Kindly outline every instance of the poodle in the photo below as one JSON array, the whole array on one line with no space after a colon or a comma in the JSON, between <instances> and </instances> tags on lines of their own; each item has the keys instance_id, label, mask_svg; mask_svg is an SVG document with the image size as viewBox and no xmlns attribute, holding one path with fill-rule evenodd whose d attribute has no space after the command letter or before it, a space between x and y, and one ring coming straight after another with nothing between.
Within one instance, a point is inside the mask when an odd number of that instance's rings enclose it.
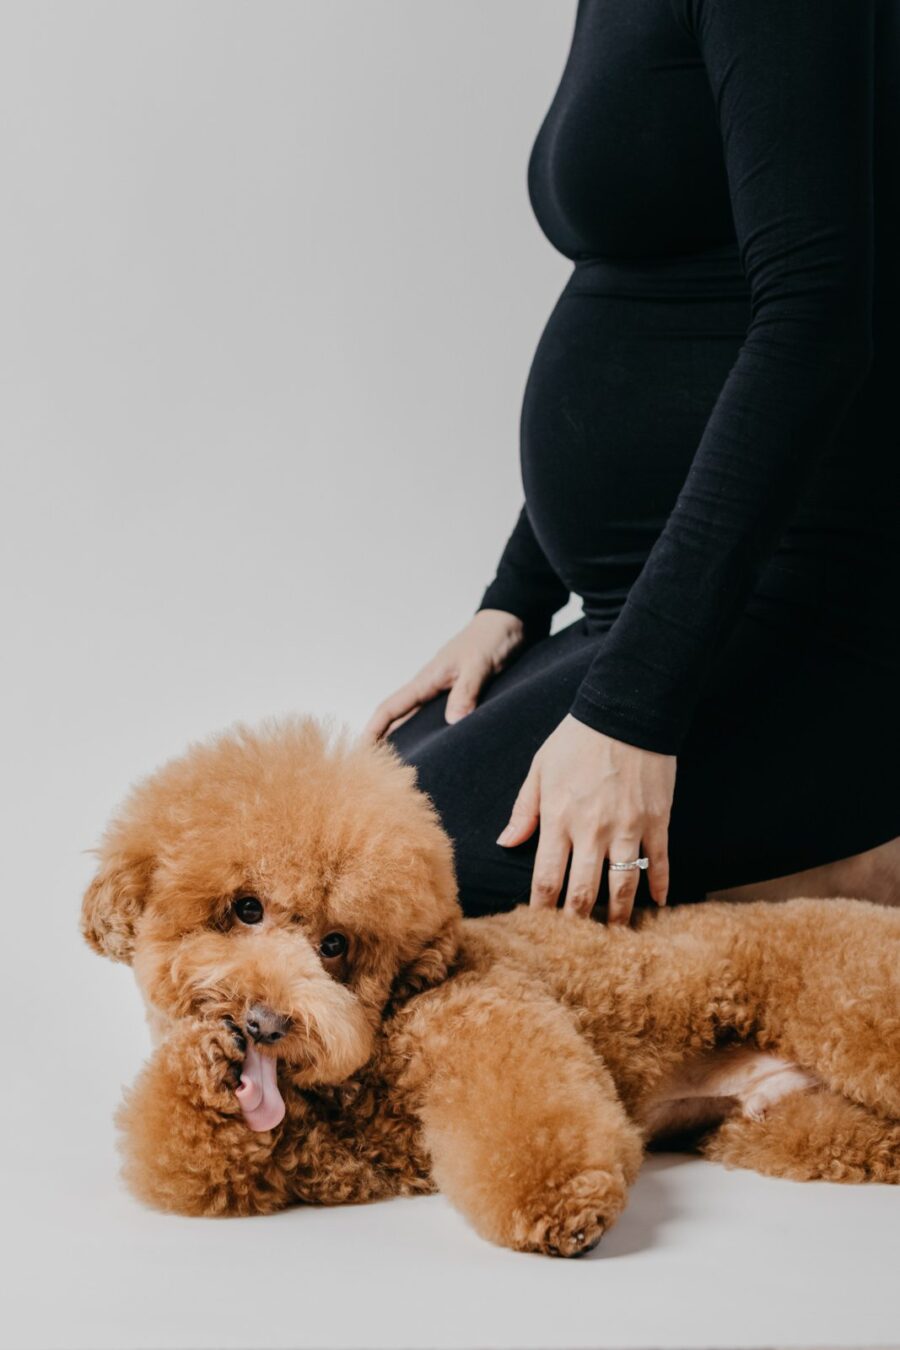
<instances>
[{"instance_id":1,"label":"poodle","mask_svg":"<svg viewBox=\"0 0 900 1350\"><path fill-rule=\"evenodd\" d=\"M458 907L451 845L411 769L386 742L373 747L307 718L234 731L193 747L136 786L102 839L98 870L83 901L83 934L99 953L133 965L156 1047L119 1111L125 1178L136 1195L158 1208L193 1215L250 1215L301 1203L336 1204L441 1190L487 1240L518 1250L573 1257L593 1247L622 1211L648 1142L690 1130L706 1157L784 1178L900 1182L900 911L848 900L688 906L641 916L631 929L521 907L500 916L465 921Z\"/></svg>"}]
</instances>

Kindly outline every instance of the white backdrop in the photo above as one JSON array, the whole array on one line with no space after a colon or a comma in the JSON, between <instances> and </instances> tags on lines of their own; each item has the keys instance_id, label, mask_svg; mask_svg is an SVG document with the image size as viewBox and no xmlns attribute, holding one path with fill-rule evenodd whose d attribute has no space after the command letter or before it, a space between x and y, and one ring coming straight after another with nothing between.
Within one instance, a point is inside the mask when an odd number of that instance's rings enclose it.
<instances>
[{"instance_id":1,"label":"white backdrop","mask_svg":"<svg viewBox=\"0 0 900 1350\"><path fill-rule=\"evenodd\" d=\"M857 1305L844 1299L851 1230L868 1345L892 1340L885 1224L894 1195L780 1187L690 1164L649 1171L604 1261L562 1266L490 1251L437 1201L231 1225L162 1219L134 1206L116 1182L110 1113L147 1046L131 975L92 956L77 937L79 896L92 871L89 849L128 783L195 738L237 719L305 709L357 724L473 612L518 509L517 417L530 357L569 266L541 236L526 199L526 158L565 61L575 5L567 0L9 0L0 8L0 432L2 436L4 955L5 1084L2 1209L8 1293L0 1335L9 1346L855 1344L861 1332ZM737 1327L729 1307L745 1291L747 1265L760 1250L773 1257Z\"/></svg>"}]
</instances>

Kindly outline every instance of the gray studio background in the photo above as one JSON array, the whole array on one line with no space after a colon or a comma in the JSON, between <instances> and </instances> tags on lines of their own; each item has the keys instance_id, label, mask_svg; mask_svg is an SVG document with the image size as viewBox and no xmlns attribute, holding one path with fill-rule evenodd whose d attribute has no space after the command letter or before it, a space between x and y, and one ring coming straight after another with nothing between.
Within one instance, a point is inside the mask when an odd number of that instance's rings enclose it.
<instances>
[{"instance_id":1,"label":"gray studio background","mask_svg":"<svg viewBox=\"0 0 900 1350\"><path fill-rule=\"evenodd\" d=\"M4 1102L0 1192L5 1298L0 1343L13 1347L796 1345L790 1317L804 1316L804 1344L883 1344L891 1340L884 1200L783 1186L774 1223L769 1182L687 1164L647 1169L626 1225L603 1242L605 1263L547 1263L489 1249L438 1199L238 1223L172 1220L140 1210L117 1183L111 1114L148 1045L130 973L93 957L77 938L79 897L92 872L88 850L129 782L196 738L234 721L301 709L359 724L473 612L518 510L517 417L532 350L569 269L533 221L525 190L527 154L560 76L571 34L574 0L28 0L0 4L0 403L2 545ZM844 1298L847 1232L853 1231L859 1300L872 1311L861 1343L857 1309ZM769 1263L764 1295L746 1299L747 1264L762 1250Z\"/></svg>"},{"instance_id":2,"label":"gray studio background","mask_svg":"<svg viewBox=\"0 0 900 1350\"><path fill-rule=\"evenodd\" d=\"M235 719L302 707L358 720L472 613L518 508L517 415L531 352L568 267L541 236L525 195L526 156L566 55L573 4L389 0L319 3L34 3L4 6L0 82L3 123L2 354L6 544L17 580L12 616L46 737L87 732L108 790L193 736Z\"/></svg>"}]
</instances>

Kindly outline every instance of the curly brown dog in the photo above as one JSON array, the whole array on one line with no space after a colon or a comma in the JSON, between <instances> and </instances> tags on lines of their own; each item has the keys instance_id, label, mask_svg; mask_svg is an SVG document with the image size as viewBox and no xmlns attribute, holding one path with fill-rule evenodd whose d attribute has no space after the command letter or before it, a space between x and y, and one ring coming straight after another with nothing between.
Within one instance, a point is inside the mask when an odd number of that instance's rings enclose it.
<instances>
[{"instance_id":1,"label":"curly brown dog","mask_svg":"<svg viewBox=\"0 0 900 1350\"><path fill-rule=\"evenodd\" d=\"M297 1202L332 1204L441 1189L486 1238L517 1249L571 1255L589 1249L621 1213L650 1135L692 1125L707 1156L782 1177L900 1182L900 912L855 901L796 900L780 905L704 905L645 916L635 930L572 922L565 915L521 909L495 918L463 921L457 905L451 847L413 773L386 744L373 749L305 720L234 732L196 747L137 786L103 839L98 873L83 899L83 932L98 952L133 964L158 1045L120 1111L126 1178L139 1197L166 1210L205 1215L271 1212Z\"/></svg>"}]
</instances>

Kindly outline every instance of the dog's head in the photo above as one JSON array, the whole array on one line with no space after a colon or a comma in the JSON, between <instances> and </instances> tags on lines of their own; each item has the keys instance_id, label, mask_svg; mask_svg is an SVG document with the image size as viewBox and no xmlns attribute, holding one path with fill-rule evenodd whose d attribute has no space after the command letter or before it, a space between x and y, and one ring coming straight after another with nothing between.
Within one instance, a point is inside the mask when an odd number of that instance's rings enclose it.
<instances>
[{"instance_id":1,"label":"dog's head","mask_svg":"<svg viewBox=\"0 0 900 1350\"><path fill-rule=\"evenodd\" d=\"M82 929L90 945L110 958L131 963L151 1011L159 1021L196 1016L230 1017L261 1045L278 1044L278 1057L294 1068L296 1081L309 1084L340 1083L368 1060L386 1005L444 979L457 949L460 923L451 847L429 799L415 788L415 773L388 745L366 746L305 719L268 725L258 732L242 728L192 749L138 785L110 826L99 851L100 867L83 900Z\"/></svg>"}]
</instances>

